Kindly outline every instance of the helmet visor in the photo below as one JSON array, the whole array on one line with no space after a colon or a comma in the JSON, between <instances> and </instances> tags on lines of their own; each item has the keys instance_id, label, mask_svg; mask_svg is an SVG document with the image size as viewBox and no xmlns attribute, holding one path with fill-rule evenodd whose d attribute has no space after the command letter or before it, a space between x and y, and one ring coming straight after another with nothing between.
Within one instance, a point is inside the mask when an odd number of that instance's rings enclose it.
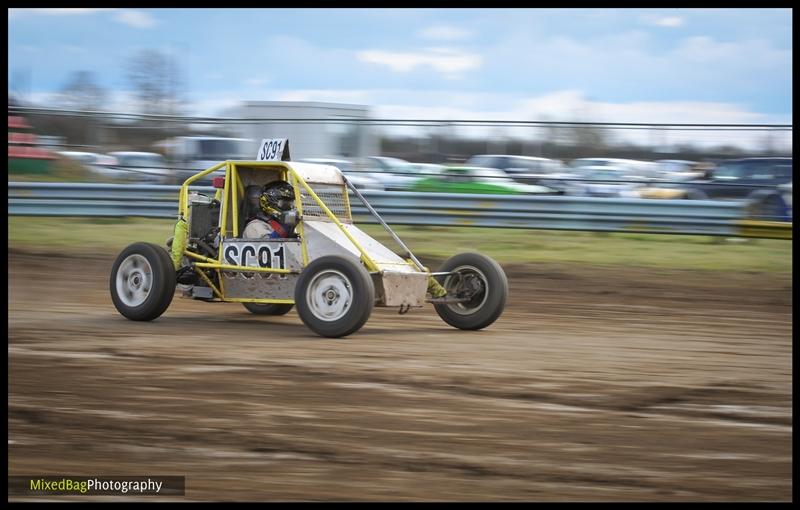
<instances>
[{"instance_id":1,"label":"helmet visor","mask_svg":"<svg viewBox=\"0 0 800 510\"><path fill-rule=\"evenodd\" d=\"M294 202L294 198L279 198L276 204L277 208L282 211L287 211L293 208Z\"/></svg>"}]
</instances>

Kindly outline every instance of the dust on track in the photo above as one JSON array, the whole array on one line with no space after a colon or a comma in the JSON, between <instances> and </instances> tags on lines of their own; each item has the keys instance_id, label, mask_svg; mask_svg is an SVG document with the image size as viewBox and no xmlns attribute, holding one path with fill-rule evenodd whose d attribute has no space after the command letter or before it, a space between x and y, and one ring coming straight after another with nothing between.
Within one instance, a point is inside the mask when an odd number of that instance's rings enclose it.
<instances>
[{"instance_id":1,"label":"dust on track","mask_svg":"<svg viewBox=\"0 0 800 510\"><path fill-rule=\"evenodd\" d=\"M511 295L504 315L485 331L469 332L449 328L429 306L402 316L389 309L377 309L362 330L344 339L320 339L304 327L294 311L283 317L254 317L238 304L209 304L176 298L163 316L152 323L129 322L115 311L108 295L108 276L114 255L59 258L51 255L9 251L9 474L186 474L186 500L350 500L721 501L790 501L792 485L791 328L791 278L761 274L729 274L694 271L540 265L507 266Z\"/></svg>"}]
</instances>

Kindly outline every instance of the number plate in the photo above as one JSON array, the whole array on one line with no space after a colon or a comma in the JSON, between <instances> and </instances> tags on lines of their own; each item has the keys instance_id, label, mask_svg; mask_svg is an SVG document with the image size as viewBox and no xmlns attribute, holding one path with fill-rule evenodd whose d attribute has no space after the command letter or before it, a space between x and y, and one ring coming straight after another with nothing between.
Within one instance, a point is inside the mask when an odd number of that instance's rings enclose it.
<instances>
[{"instance_id":1,"label":"number plate","mask_svg":"<svg viewBox=\"0 0 800 510\"><path fill-rule=\"evenodd\" d=\"M229 265L293 270L298 272L302 267L302 260L300 240L293 240L273 239L275 240L252 241L227 240L222 244L223 263Z\"/></svg>"},{"instance_id":2,"label":"number plate","mask_svg":"<svg viewBox=\"0 0 800 510\"><path fill-rule=\"evenodd\" d=\"M267 268L286 269L299 272L303 267L300 240L293 240L276 239L259 241L228 240L222 243L223 264ZM281 274L261 272L231 271L222 270L225 298L293 299L296 274Z\"/></svg>"},{"instance_id":3,"label":"number plate","mask_svg":"<svg viewBox=\"0 0 800 510\"><path fill-rule=\"evenodd\" d=\"M257 154L257 161L286 161L290 160L288 139L263 139Z\"/></svg>"}]
</instances>

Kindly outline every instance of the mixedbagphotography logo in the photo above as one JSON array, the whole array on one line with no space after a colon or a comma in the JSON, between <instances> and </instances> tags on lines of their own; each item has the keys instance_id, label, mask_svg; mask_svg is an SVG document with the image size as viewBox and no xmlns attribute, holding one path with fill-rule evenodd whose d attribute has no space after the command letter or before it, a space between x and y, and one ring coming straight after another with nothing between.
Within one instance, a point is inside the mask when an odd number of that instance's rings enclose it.
<instances>
[{"instance_id":1,"label":"mixedbagphotography logo","mask_svg":"<svg viewBox=\"0 0 800 510\"><path fill-rule=\"evenodd\" d=\"M185 495L185 476L119 476L115 477L105 476L42 475L16 475L8 477L9 496L42 495Z\"/></svg>"}]
</instances>

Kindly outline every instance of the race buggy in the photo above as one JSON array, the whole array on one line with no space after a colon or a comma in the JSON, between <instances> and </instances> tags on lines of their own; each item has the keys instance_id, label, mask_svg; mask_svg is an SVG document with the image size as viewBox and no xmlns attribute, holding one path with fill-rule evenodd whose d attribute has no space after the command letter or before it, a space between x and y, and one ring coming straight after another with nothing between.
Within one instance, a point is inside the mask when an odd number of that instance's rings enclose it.
<instances>
[{"instance_id":1,"label":"race buggy","mask_svg":"<svg viewBox=\"0 0 800 510\"><path fill-rule=\"evenodd\" d=\"M477 330L489 326L502 314L509 289L504 271L493 259L476 253L463 253L447 259L436 273L427 270L342 173L335 166L288 161L288 140L282 139L277 159L263 158L252 161L225 161L188 178L179 190L178 220L167 248L151 243L136 242L123 250L113 264L110 279L110 294L117 311L130 320L149 321L160 317L170 305L177 287L189 298L212 302L237 302L256 315L284 315L295 306L302 322L315 333L327 337L344 337L362 328L375 306L398 307L400 314L430 302L444 322L463 330ZM287 238L242 238L245 223L259 206L258 197L265 185L276 180L288 181L294 188L296 211L283 219L294 226L295 235ZM358 198L403 250L402 258L353 224L348 191ZM190 190L193 182L225 172L214 179L214 197ZM258 155L265 155L265 144L275 141L265 140Z\"/></svg>"}]
</instances>

